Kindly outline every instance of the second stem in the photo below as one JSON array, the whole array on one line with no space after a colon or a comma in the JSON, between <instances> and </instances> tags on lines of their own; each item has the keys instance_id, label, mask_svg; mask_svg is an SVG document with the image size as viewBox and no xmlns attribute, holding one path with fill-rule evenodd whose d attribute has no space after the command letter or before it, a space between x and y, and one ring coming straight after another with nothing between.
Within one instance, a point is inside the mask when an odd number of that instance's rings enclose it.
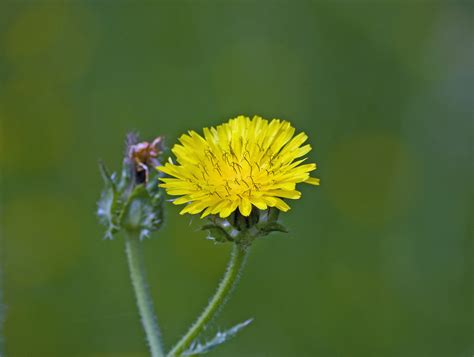
<instances>
[{"instance_id":1,"label":"second stem","mask_svg":"<svg viewBox=\"0 0 474 357\"><path fill-rule=\"evenodd\" d=\"M142 243L138 235L132 234L128 234L126 238L126 253L128 260L129 267L132 284L135 292L138 309L140 314L143 327L148 341L150 352L152 357L160 357L164 356L161 345L160 338L160 334L154 311L151 297L148 288L145 275L145 271L143 258Z\"/></svg>"},{"instance_id":2,"label":"second stem","mask_svg":"<svg viewBox=\"0 0 474 357\"><path fill-rule=\"evenodd\" d=\"M225 275L219 285L215 294L197 320L188 331L168 354L169 357L181 355L191 344L209 322L218 312L225 302L233 288L238 281L240 273L244 265L249 249L248 247L244 247L237 244L233 244L232 252Z\"/></svg>"}]
</instances>

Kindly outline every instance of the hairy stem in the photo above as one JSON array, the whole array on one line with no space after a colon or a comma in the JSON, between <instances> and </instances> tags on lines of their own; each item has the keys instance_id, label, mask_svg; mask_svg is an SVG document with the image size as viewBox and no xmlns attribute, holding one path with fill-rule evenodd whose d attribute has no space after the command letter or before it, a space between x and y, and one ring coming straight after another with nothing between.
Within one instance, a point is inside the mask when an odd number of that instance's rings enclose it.
<instances>
[{"instance_id":1,"label":"hairy stem","mask_svg":"<svg viewBox=\"0 0 474 357\"><path fill-rule=\"evenodd\" d=\"M5 310L4 312L3 299L2 290L3 286L2 281L2 272L0 269L0 356L3 356L4 350L3 328L4 316Z\"/></svg>"},{"instance_id":2,"label":"hairy stem","mask_svg":"<svg viewBox=\"0 0 474 357\"><path fill-rule=\"evenodd\" d=\"M225 303L234 286L235 286L238 281L240 273L244 265L249 248L234 244L232 250L231 257L228 263L226 273L221 281L215 294L209 302L207 306L196 321L187 332L168 354L169 357L182 355L181 354L186 350L205 327L219 311Z\"/></svg>"},{"instance_id":3,"label":"hairy stem","mask_svg":"<svg viewBox=\"0 0 474 357\"><path fill-rule=\"evenodd\" d=\"M137 304L143 327L144 328L150 351L152 357L160 357L164 356L160 340L160 333L154 311L152 301L146 280L144 263L142 247L142 243L139 238L138 234L136 235L128 233L126 237L126 252L132 285L135 293Z\"/></svg>"}]
</instances>

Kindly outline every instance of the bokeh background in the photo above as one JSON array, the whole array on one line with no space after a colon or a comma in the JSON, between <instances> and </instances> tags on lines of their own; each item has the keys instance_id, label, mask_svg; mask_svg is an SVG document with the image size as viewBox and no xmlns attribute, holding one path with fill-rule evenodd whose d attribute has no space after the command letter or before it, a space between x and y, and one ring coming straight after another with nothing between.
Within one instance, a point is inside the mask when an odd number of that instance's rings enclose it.
<instances>
[{"instance_id":1,"label":"bokeh background","mask_svg":"<svg viewBox=\"0 0 474 357\"><path fill-rule=\"evenodd\" d=\"M282 219L291 231L288 235L276 234L255 244L239 288L217 320L209 328L208 335L254 316L255 321L234 340L209 354L213 356L301 356L460 357L473 355L473 140L473 5L468 2L393 1L387 2L183 1L0 1L0 97L1 239L2 293L7 315L3 328L5 356L110 356L127 357L148 355L127 273L123 240L106 241L94 212L101 187L97 164L100 157L118 171L126 132L137 129L147 139L164 134L171 145L183 131L214 125L240 114L285 118L309 134L321 187L302 187L303 196ZM165 342L168 347L182 334L207 301L224 270L230 246L211 244L198 229L198 221L180 215L170 205L165 228L145 243L148 274Z\"/></svg>"}]
</instances>

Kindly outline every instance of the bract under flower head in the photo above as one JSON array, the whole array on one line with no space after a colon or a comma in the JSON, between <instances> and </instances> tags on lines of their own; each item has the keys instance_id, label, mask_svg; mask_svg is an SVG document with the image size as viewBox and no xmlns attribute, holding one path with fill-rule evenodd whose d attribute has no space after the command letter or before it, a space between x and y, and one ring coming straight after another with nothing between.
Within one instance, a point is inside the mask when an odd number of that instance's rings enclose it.
<instances>
[{"instance_id":1,"label":"bract under flower head","mask_svg":"<svg viewBox=\"0 0 474 357\"><path fill-rule=\"evenodd\" d=\"M177 159L177 165L172 160L157 169L173 177L160 179L164 182L160 186L165 188L168 194L182 196L174 200L174 204L188 204L180 213L202 214L202 218L212 213L225 219L238 208L242 216L249 216L253 206L262 210L272 206L286 212L290 207L281 198L298 199L302 194L296 190L296 183L307 183L319 186L319 179L311 177L308 173L316 169L316 164L302 164L306 159L302 158L312 149L309 144L303 145L307 139L305 132L294 136L295 130L289 122L276 119L269 121L257 116L249 117L240 116L216 127L204 128L204 137L194 131L190 131L179 138L180 143L171 148Z\"/></svg>"}]
</instances>

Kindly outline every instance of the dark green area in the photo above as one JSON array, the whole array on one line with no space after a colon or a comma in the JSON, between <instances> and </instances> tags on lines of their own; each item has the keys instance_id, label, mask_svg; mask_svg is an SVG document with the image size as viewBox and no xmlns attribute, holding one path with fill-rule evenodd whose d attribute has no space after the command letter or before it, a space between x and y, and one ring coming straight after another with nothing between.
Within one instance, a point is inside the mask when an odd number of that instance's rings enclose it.
<instances>
[{"instance_id":1,"label":"dark green area","mask_svg":"<svg viewBox=\"0 0 474 357\"><path fill-rule=\"evenodd\" d=\"M128 277L123 238L107 241L94 213L102 184L97 164L99 157L117 172L120 168L124 137L128 130L137 130L148 139L164 134L170 146L184 131L218 124L239 114L284 118L309 135L313 149L309 158L317 163L321 187L302 187L303 197L291 203L292 211L281 216L290 234L278 233L256 242L239 287L221 316L210 326L209 335L252 317L256 319L237 338L213 351L210 356L284 356L469 357L473 355L473 142L472 7L468 2L379 1L290 2L282 1L5 1L0 2L0 132L2 281L6 315L4 330L7 356L147 356L147 352ZM177 340L206 304L224 270L230 246L212 244L198 228L198 217L180 216L169 204L165 228L145 243L148 275L166 347Z\"/></svg>"}]
</instances>

